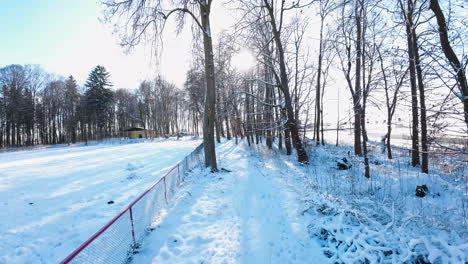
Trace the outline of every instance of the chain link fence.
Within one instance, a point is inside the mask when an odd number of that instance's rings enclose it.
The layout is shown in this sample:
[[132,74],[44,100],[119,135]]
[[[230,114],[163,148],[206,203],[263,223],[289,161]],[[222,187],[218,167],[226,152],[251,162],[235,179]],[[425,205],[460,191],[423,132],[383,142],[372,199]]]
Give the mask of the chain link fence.
[[185,179],[186,174],[196,167],[200,166],[203,161],[203,144],[200,144],[196,149],[182,160],[141,195],[124,210],[79,247],[60,263],[66,264],[69,263],[93,263],[98,264],[127,263],[135,252],[151,226],[153,220],[175,195],[180,185]]

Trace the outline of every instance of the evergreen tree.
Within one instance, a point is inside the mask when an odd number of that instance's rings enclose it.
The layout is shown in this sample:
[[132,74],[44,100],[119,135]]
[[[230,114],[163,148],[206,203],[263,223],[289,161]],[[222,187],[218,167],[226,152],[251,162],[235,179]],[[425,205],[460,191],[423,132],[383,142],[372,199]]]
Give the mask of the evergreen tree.
[[102,136],[106,133],[110,134],[111,132],[113,116],[113,99],[114,93],[110,88],[112,85],[109,79],[110,75],[103,66],[98,65],[89,75],[85,85],[88,89],[85,94],[86,105],[86,109],[88,120],[88,133],[92,136],[98,133],[98,136]]
[[76,141],[78,122],[76,115],[79,98],[78,87],[76,81],[73,76],[69,76],[69,77],[66,81],[65,86],[66,90],[65,91],[65,122],[67,134],[67,142],[75,143]]

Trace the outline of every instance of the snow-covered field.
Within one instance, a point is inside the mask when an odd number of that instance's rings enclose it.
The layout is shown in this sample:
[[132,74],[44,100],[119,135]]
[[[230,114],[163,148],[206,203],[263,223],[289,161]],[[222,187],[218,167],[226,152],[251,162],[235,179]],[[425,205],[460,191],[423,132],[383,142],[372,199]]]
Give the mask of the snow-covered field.
[[91,144],[87,147],[82,144],[71,146],[54,146],[35,149],[0,153],[0,264],[21,263],[58,263],[118,213],[176,163],[192,151],[202,141],[189,139],[182,140],[145,140],[123,141],[115,140]]
[[[468,262],[467,195],[466,156],[431,156],[430,175],[421,174],[419,169],[408,166],[409,157],[407,151],[395,148],[393,160],[387,160],[378,145],[370,144],[371,179],[364,178],[362,159],[353,155],[351,145],[317,147],[313,144],[308,145],[312,163],[307,166],[299,166],[294,156],[287,156],[276,148],[268,151],[264,145],[247,146],[245,140],[237,144],[232,140],[218,144],[217,150],[220,172],[214,174],[199,168],[188,174],[174,198],[155,220],[153,227],[132,259],[133,264],[160,263],[370,263],[464,263]],[[132,144],[108,144],[91,146],[60,147],[0,154],[0,198],[2,202],[0,210],[0,263],[55,263],[63,258],[117,213],[175,163],[191,151],[200,142],[195,140],[173,141]],[[337,170],[336,161],[345,157],[354,165],[350,170]],[[425,198],[415,197],[415,187],[423,184],[427,185],[430,191]]]

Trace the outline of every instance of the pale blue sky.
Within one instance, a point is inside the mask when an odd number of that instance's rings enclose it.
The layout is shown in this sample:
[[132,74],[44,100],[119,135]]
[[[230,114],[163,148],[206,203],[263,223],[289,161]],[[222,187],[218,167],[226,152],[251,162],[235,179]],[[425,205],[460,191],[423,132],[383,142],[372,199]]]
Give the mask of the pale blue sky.
[[[141,80],[154,77],[157,70],[154,66],[155,59],[151,59],[149,47],[141,46],[129,55],[124,55],[122,49],[118,44],[118,39],[113,35],[110,27],[99,22],[102,7],[97,0],[16,0],[14,1],[3,1],[0,10],[0,67],[10,64],[39,64],[49,72],[65,76],[74,75],[80,83],[84,82],[89,72],[98,64],[104,65],[110,72],[114,87],[136,88]],[[187,55],[190,49],[190,41],[187,41],[187,36],[174,37],[172,33],[168,35],[160,69],[169,79],[179,85],[183,83],[186,69],[190,59]]]
[[[124,55],[116,36],[112,35],[112,29],[107,25],[99,23],[102,7],[99,0],[20,0],[8,1],[4,0],[0,9],[0,67],[10,64],[40,64],[46,71],[65,76],[74,75],[80,84],[84,83],[89,72],[98,64],[104,65],[111,74],[111,78],[115,88],[137,88],[141,80],[154,77],[157,73],[161,73],[169,80],[181,87],[185,80],[185,74],[190,63],[191,39],[190,25],[179,37],[174,34],[174,21],[169,21],[164,34],[164,49],[157,68],[149,46],[140,45],[131,55]],[[214,34],[231,26],[235,22],[230,13],[222,5],[222,1],[215,1],[215,11],[212,16]],[[246,62],[245,58],[238,61]]]

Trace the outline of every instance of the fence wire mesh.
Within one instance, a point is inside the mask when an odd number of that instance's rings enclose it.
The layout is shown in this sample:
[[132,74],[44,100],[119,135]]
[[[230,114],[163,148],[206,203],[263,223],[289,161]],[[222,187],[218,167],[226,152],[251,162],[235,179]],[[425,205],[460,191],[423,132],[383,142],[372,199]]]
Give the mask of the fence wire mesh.
[[188,172],[202,164],[203,158],[203,144],[200,144],[194,151],[187,156],[133,202],[123,211],[66,258],[62,263],[93,263],[100,264],[127,263],[141,243],[153,221],[157,217],[161,211],[175,195]]

